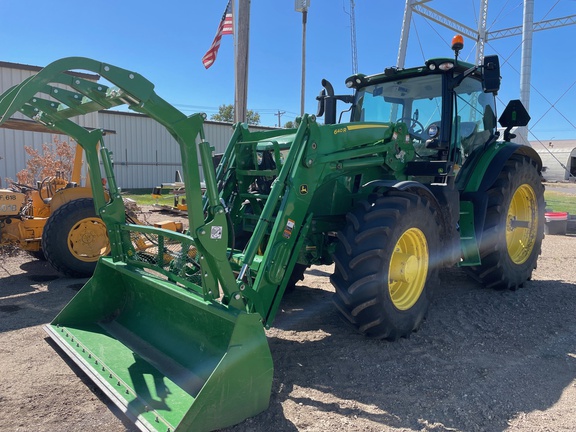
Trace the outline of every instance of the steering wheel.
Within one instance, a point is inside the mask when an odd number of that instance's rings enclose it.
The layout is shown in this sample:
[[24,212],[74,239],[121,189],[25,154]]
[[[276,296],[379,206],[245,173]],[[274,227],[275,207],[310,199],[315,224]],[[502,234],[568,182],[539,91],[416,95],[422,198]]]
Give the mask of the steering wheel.
[[[408,126],[408,133],[412,136],[420,140],[425,140],[424,127],[417,119],[409,117],[403,117],[398,120],[398,122],[405,122]],[[416,131],[415,127],[419,128]]]

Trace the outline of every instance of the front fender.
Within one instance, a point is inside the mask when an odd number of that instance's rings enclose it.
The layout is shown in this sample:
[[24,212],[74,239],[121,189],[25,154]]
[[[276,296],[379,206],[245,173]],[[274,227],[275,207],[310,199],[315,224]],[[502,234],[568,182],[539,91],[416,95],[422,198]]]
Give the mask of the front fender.
[[[64,188],[57,191],[52,198],[50,202],[50,212],[53,213],[60,207],[65,204],[71,201],[82,198],[93,198],[91,187],[73,187],[71,188]],[[105,191],[106,200],[110,199],[109,198],[107,192]]]

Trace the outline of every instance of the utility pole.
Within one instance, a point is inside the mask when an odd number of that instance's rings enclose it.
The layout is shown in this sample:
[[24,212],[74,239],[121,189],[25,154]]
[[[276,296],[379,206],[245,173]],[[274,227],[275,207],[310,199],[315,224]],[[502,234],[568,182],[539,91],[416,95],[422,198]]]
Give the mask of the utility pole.
[[302,65],[301,88],[301,107],[300,114],[304,116],[305,106],[305,70],[306,48],[306,33],[307,15],[307,11],[310,5],[310,0],[295,0],[295,10],[302,13]]
[[247,118],[247,97],[248,75],[249,41],[250,13],[250,0],[238,0],[238,17],[237,34],[236,63],[235,68],[236,72],[235,83],[235,99],[234,122],[246,122]]
[[277,114],[278,120],[278,126],[279,128],[282,127],[281,124],[281,116],[285,114],[287,112],[278,110],[276,116]]

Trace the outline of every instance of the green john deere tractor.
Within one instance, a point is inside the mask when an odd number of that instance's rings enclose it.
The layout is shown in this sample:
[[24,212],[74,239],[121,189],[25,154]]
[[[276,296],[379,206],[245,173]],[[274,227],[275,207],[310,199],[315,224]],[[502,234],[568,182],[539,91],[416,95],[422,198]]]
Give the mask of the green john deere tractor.
[[[210,430],[234,424],[267,409],[274,371],[264,329],[272,324],[286,287],[300,278],[309,265],[334,263],[335,306],[354,329],[369,337],[392,340],[410,335],[426,317],[439,268],[458,264],[487,287],[515,290],[529,279],[537,261],[543,235],[544,209],[541,162],[534,149],[511,143],[511,127],[526,125],[530,117],[517,101],[510,103],[499,119],[505,129],[501,140],[496,128],[495,95],[500,85],[498,57],[490,56],[478,67],[449,58],[433,59],[418,67],[350,77],[346,82],[354,95],[336,95],[328,81],[318,99],[323,125],[312,115],[302,115],[297,129],[253,132],[239,123],[216,170],[211,163],[213,148],[205,139],[202,114],[187,116],[156,95],[153,84],[137,73],[85,58],[66,58],[55,62],[0,97],[0,122],[18,111],[50,128],[74,138],[87,152],[95,209],[106,225],[112,254],[100,258],[93,277],[46,328],[50,336],[142,430],[167,431]],[[100,130],[87,131],[69,119],[79,115],[124,104],[156,120],[168,130],[180,146],[190,231],[183,233],[128,223],[114,177],[110,154]],[[84,70],[101,75],[108,85],[88,82],[65,73],[70,70]],[[350,121],[337,123],[337,102],[351,104]],[[105,193],[101,176],[105,176],[110,190]],[[54,102],[57,88],[66,88]],[[205,180],[204,194],[198,185]]]

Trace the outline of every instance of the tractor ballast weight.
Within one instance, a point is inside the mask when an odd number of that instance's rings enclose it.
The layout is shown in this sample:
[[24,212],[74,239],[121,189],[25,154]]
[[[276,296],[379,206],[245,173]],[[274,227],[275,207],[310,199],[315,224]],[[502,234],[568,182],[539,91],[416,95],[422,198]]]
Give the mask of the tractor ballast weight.
[[[1,97],[0,122],[18,110],[58,132],[70,135],[86,150],[95,208],[106,225],[112,254],[100,259],[93,277],[45,329],[61,348],[142,430],[211,430],[239,422],[267,408],[274,371],[264,329],[272,324],[285,290],[311,265],[334,263],[335,306],[354,329],[366,336],[391,340],[407,336],[419,327],[427,313],[439,267],[458,264],[486,285],[499,289],[516,288],[528,280],[536,263],[543,234],[544,207],[539,158],[530,148],[497,141],[493,94],[500,88],[497,61],[490,57],[481,68],[449,59],[430,59],[423,68],[389,69],[378,75],[354,75],[346,81],[356,94],[338,96],[326,80],[318,109],[328,117],[325,125],[319,125],[314,116],[303,115],[296,129],[252,131],[238,123],[216,170],[212,165],[213,149],[205,139],[202,114],[186,116],[157,95],[152,84],[137,73],[81,57],[58,60]],[[110,150],[104,145],[102,131],[88,131],[69,120],[73,116],[123,104],[154,119],[168,130],[180,147],[190,230],[182,233],[128,223],[114,176]],[[99,74],[116,87],[78,81],[64,72],[69,70],[84,70]],[[56,84],[69,86],[72,99],[51,105],[41,95],[50,94]],[[336,123],[336,102],[352,103],[350,123]],[[106,177],[110,192],[104,193],[101,177]]]

